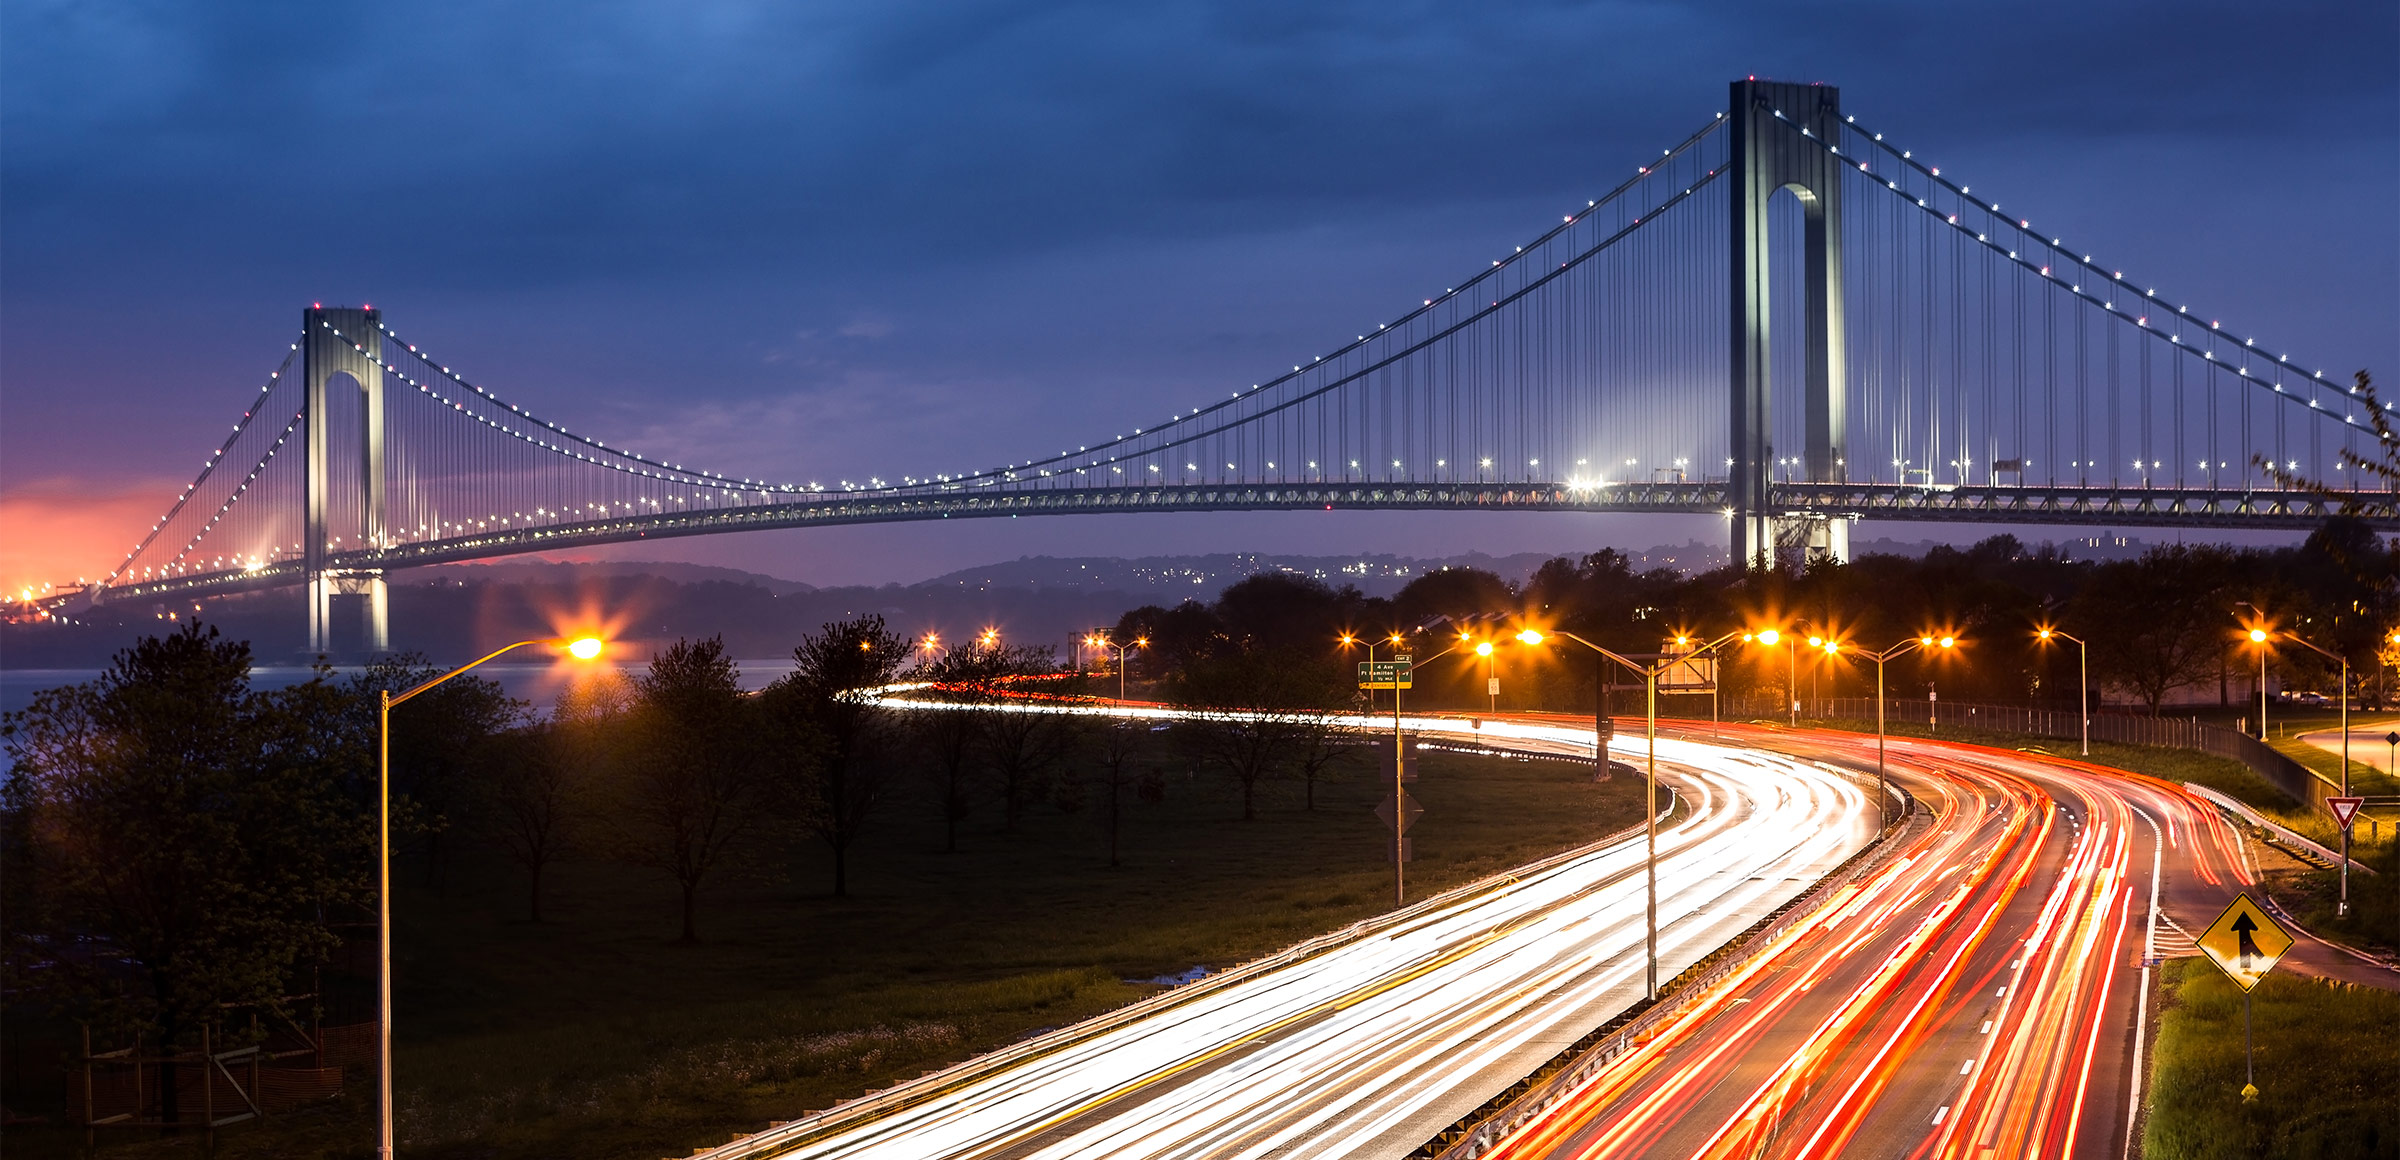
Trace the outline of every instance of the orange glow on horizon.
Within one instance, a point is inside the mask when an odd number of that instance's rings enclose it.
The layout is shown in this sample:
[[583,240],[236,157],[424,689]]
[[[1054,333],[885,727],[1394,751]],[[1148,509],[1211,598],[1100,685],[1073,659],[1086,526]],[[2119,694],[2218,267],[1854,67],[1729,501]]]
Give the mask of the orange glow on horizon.
[[79,580],[98,581],[118,567],[187,481],[144,480],[119,486],[92,486],[76,480],[41,480],[0,493],[0,591],[42,590],[45,585],[67,585]]

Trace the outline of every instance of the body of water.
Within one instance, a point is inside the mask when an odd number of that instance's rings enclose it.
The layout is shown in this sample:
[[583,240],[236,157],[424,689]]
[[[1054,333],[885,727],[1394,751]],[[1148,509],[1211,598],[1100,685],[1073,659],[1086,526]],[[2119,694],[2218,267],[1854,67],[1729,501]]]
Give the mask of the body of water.
[[[595,666],[552,662],[518,663],[496,661],[475,669],[476,675],[496,680],[510,696],[530,702],[537,712],[546,713],[558,696],[576,680],[588,678]],[[28,706],[39,690],[91,681],[101,676],[101,669],[0,669],[0,711],[15,712]],[[760,689],[791,671],[794,663],[790,657],[736,661],[744,689]],[[276,689],[302,683],[314,676],[314,668],[299,665],[259,665],[251,670],[254,689]],[[336,680],[345,680],[365,670],[359,666],[335,666]],[[629,678],[639,675],[642,666],[609,666]]]

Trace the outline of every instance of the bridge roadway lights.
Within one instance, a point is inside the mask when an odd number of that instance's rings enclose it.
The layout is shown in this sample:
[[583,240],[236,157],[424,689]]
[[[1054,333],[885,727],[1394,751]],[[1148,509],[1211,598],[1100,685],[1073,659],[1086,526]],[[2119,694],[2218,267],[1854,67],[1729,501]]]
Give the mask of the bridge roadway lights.
[[[943,495],[920,498],[821,499],[531,528],[328,554],[330,569],[355,573],[491,558],[531,551],[724,532],[946,518],[1093,513],[1312,509],[1332,504],[1348,510],[1514,510],[1724,515],[1731,503],[1723,483],[1684,483],[1600,489],[1398,485],[1388,488],[1286,486],[1159,488]],[[2207,489],[2149,490],[2128,487],[2055,485],[1940,487],[1883,483],[1808,484],[1777,484],[1772,497],[1783,512],[1829,513],[1818,518],[2014,524],[2312,531],[2353,500],[2361,506],[2360,519],[2384,534],[2400,533],[2400,495],[2386,491],[2321,494],[2294,490]],[[294,559],[259,568],[200,573],[89,591],[80,598],[96,604],[122,600],[215,595],[307,584],[305,561]],[[1774,516],[1760,520],[1772,532]]]

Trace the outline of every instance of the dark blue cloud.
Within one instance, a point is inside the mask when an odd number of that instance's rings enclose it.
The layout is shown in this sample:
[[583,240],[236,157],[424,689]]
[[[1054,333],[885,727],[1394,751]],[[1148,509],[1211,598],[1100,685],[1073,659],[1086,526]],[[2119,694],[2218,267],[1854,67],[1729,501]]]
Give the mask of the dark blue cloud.
[[[1103,395],[1138,416],[1318,348],[1459,275],[1711,117],[1730,78],[1748,73],[1842,84],[1847,108],[2221,311],[2334,358],[2388,364],[2395,355],[2400,10],[2386,3],[1533,3],[451,3],[426,6],[23,2],[0,7],[0,355],[9,411],[0,486],[193,444],[311,298],[378,301],[410,333],[471,358],[495,386],[548,409],[674,440],[680,403],[768,406],[891,382],[942,397],[1012,392],[1016,408],[958,424],[954,457],[981,464]],[[179,375],[157,375],[124,352],[129,302],[143,338],[176,348]],[[835,440],[832,454],[882,455],[894,434]],[[738,470],[791,476],[764,446]]]

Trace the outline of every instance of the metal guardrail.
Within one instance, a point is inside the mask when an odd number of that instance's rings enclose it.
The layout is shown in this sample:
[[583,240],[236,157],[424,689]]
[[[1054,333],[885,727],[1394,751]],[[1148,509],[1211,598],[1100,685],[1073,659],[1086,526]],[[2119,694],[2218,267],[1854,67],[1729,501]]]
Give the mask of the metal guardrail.
[[[714,1148],[695,1149],[689,1160],[764,1160],[816,1141],[855,1124],[923,1103],[981,1078],[1052,1053],[1222,989],[1398,926],[1477,894],[1507,888],[1527,878],[1606,849],[1643,833],[1646,824],[1635,824],[1589,844],[1447,890],[1399,910],[1376,916],[1078,1023],[970,1059],[792,1121],[784,1121]],[[1663,824],[1683,802],[1670,786],[1667,802],[1657,818]],[[1540,759],[1558,756],[1535,752]]]
[[[2240,762],[2292,801],[2322,811],[2324,798],[2339,791],[2332,782],[2255,738],[2236,731],[2201,723],[2193,718],[2095,714],[2089,719],[2092,740],[2205,752]],[[1935,728],[1948,727],[2067,740],[2079,739],[2081,725],[2073,712],[1963,702],[1886,699],[1885,720]],[[1874,698],[1828,698],[1805,706],[1809,715],[1872,721],[1877,716]]]

